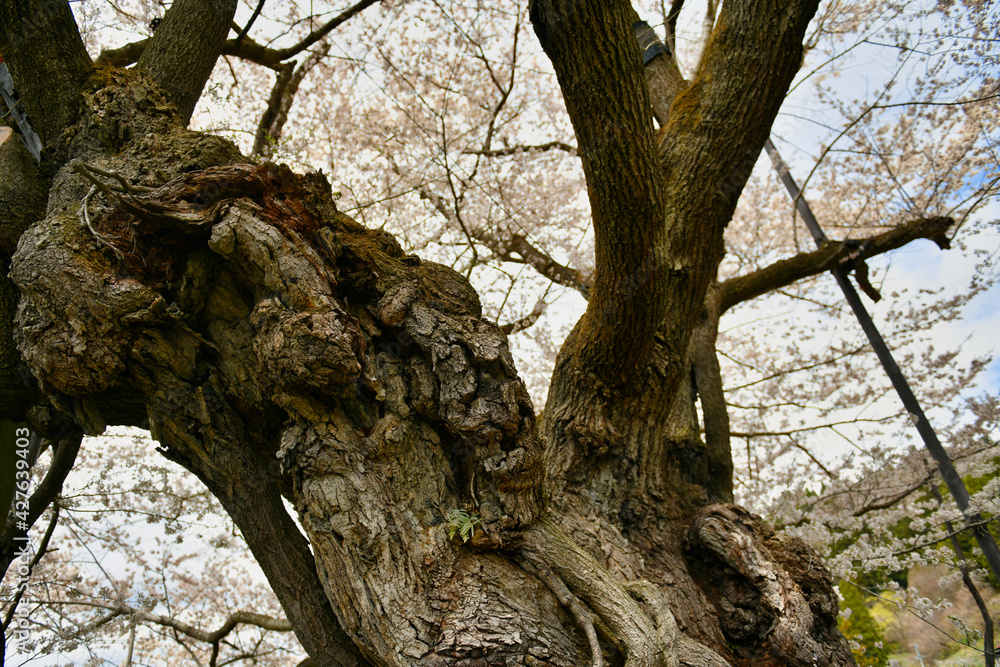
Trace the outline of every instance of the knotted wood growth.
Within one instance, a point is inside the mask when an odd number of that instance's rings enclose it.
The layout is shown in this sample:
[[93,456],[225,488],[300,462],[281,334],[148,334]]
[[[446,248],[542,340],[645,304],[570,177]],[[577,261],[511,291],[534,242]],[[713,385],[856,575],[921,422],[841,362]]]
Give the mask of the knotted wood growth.
[[[153,94],[131,79],[85,97],[91,106],[76,130],[78,156],[56,175],[51,215],[25,232],[11,272],[23,295],[17,317],[17,345],[45,392],[93,434],[114,423],[148,427],[167,455],[199,475],[233,515],[292,619],[308,632],[316,607],[336,610],[323,633],[348,634],[363,656],[398,656],[399,664],[451,664],[456,657],[501,651],[573,656],[572,635],[567,636],[542,586],[510,561],[451,543],[444,520],[450,509],[463,508],[481,518],[472,544],[479,551],[495,550],[535,519],[541,504],[540,445],[529,400],[499,328],[482,318],[478,298],[465,279],[447,267],[406,255],[389,235],[365,228],[337,211],[328,184],[321,175],[297,176],[282,166],[241,163],[235,151],[216,140],[187,132],[161,117]],[[316,565],[281,506],[280,492],[294,502],[316,558]],[[121,150],[114,156],[92,159],[111,122]],[[113,120],[108,108],[130,108],[135,125]],[[303,544],[289,556],[272,546],[298,540]],[[326,596],[308,595],[308,569]],[[156,157],[165,135],[170,141],[169,162]],[[315,639],[302,642],[321,655],[328,651]],[[540,628],[530,640],[521,634],[531,625]],[[575,664],[571,656],[552,664]]]
[[[715,581],[694,581],[681,557],[683,535],[705,496],[684,466],[691,456],[670,441],[669,414],[686,338],[670,334],[672,319],[650,330],[636,384],[610,380],[564,353],[547,419],[548,449],[544,456],[531,407],[500,328],[483,319],[475,291],[452,269],[405,254],[389,235],[364,227],[338,211],[323,175],[299,176],[276,164],[250,164],[227,141],[185,130],[165,97],[134,72],[99,70],[82,96],[83,114],[57,143],[65,161],[52,178],[47,213],[22,235],[10,272],[21,294],[14,331],[20,353],[47,397],[91,434],[112,423],[148,427],[166,455],[200,477],[234,519],[273,587],[305,649],[323,665],[543,664],[720,665],[733,658],[704,601],[713,598]],[[616,283],[631,307],[659,273],[642,263]],[[458,508],[480,519],[469,545],[448,537],[447,516]],[[285,511],[283,497],[295,504],[305,537]],[[545,474],[552,499],[549,516],[541,520]]]

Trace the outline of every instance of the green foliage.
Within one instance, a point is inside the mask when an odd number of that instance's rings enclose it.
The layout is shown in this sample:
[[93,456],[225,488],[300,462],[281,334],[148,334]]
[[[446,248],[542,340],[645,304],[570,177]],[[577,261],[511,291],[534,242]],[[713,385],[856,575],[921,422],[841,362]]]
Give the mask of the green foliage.
[[853,654],[860,667],[886,667],[891,653],[890,648],[886,643],[882,629],[869,611],[867,596],[855,585],[845,582],[840,586],[842,614],[838,623],[840,629],[851,643]]
[[[957,537],[967,559],[973,563],[973,567],[981,570],[985,573],[988,584],[995,589],[1000,589],[1000,583],[989,567],[985,557],[979,547],[974,535],[970,531],[964,530]],[[994,471],[983,476],[964,476],[963,480],[970,495],[974,495],[981,491],[986,485],[1000,474],[1000,459],[993,459]],[[996,524],[991,513],[983,511],[981,513],[984,519],[988,520],[987,528],[993,535],[994,539],[1000,543],[1000,538],[997,534]],[[939,491],[943,497],[947,497],[949,492],[945,484],[941,482]]]
[[[902,518],[894,524],[884,528],[881,534],[869,528],[867,522],[863,522],[863,528],[853,531],[834,531],[837,536],[831,549],[831,555],[840,554],[854,544],[863,536],[876,543],[894,540],[901,543],[914,540],[926,542],[925,547],[936,548],[943,547],[950,550],[952,546],[949,539],[935,542],[920,538],[925,528],[916,531],[913,526],[915,519],[931,519],[937,508],[937,501],[930,491],[922,491],[918,497],[918,506],[924,508],[912,515]],[[866,589],[878,589],[895,584],[904,588],[908,585],[908,569],[897,570],[883,569],[867,571],[855,569],[856,583]],[[972,533],[963,529],[957,536],[965,556],[974,568],[983,572],[989,585],[993,588],[1000,590],[1000,583],[991,571]],[[982,475],[965,475],[962,480],[971,496],[979,493],[990,482],[1000,475],[1000,458],[994,458],[991,471]],[[1000,542],[996,524],[991,513],[981,510],[982,517],[989,522],[987,526],[996,540]],[[938,482],[938,494],[947,502],[951,502],[952,498],[946,484]],[[962,528],[960,521],[953,521],[953,529]],[[915,553],[924,553],[925,548],[920,548]]]
[[456,536],[460,537],[463,543],[468,542],[474,534],[474,529],[477,524],[481,523],[481,519],[475,513],[471,514],[462,509],[453,509],[448,511],[448,523],[447,523],[449,538],[453,540]]

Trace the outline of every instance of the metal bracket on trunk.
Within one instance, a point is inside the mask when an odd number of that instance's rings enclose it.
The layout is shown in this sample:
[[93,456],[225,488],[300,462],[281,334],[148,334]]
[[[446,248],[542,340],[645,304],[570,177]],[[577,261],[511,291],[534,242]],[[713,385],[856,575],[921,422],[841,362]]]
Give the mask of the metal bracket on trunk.
[[37,162],[39,162],[42,145],[40,138],[33,130],[21,108],[14,92],[14,83],[6,65],[0,56],[0,96],[18,128],[22,141]]

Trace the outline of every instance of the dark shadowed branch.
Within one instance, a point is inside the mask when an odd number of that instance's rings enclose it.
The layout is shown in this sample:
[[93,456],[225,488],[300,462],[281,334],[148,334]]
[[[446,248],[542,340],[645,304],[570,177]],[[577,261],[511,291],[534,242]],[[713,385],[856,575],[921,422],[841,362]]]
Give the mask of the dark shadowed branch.
[[543,297],[537,300],[537,301],[531,312],[526,316],[514,321],[500,326],[501,331],[509,336],[526,330],[535,324],[545,312],[547,305]]
[[0,544],[3,550],[0,556],[0,572],[6,572],[15,558],[18,548],[25,543],[24,539],[29,529],[61,492],[64,481],[75,463],[83,435],[78,429],[58,438],[52,444],[52,461],[46,474],[28,500],[27,519],[15,521],[15,515],[11,514],[7,521]]
[[64,0],[0,0],[0,55],[9,65],[14,82],[34,129],[41,137],[43,144],[49,145],[75,120],[83,85],[92,68],[92,62],[85,49],[68,3]]
[[[294,45],[281,49],[271,49],[254,44],[256,48],[248,50],[247,56],[242,54],[239,50],[245,42],[237,44],[234,39],[232,43],[235,48],[236,52],[232,54],[252,60],[261,64],[272,65],[295,56],[321,40],[333,30],[363,10],[379,2],[381,0],[361,0],[335,17]],[[264,62],[248,56],[252,53],[260,53]]]
[[[23,576],[21,580],[27,580],[47,551],[51,538],[58,523],[59,515],[59,505],[55,504],[47,528],[27,567],[27,576]],[[5,633],[13,620],[18,606],[27,588],[18,586],[17,591],[7,604],[7,612],[3,620],[0,630]]]
[[150,40],[148,38],[142,40],[136,41],[114,49],[106,49],[102,51],[94,63],[99,66],[125,67],[136,63],[148,45]]
[[266,108],[258,125],[252,155],[270,158],[273,152],[273,147],[280,138],[295,96],[305,76],[323,60],[330,48],[329,42],[324,42],[297,67],[293,61],[284,63],[278,70],[277,78]]
[[258,124],[252,154],[263,157],[266,149],[270,156],[270,147],[273,141],[272,137],[273,127],[286,96],[286,90],[288,89],[295,70],[295,62],[287,62],[276,68],[276,78],[266,107]]
[[560,263],[549,255],[532,244],[524,234],[511,234],[504,237],[499,236],[488,230],[484,230],[477,233],[476,237],[502,260],[528,264],[541,275],[559,285],[577,290],[585,299],[589,299],[592,285],[589,276],[585,276],[578,270]]
[[265,0],[259,0],[257,5],[249,20],[240,31],[234,41],[234,42],[237,47],[246,36],[258,17],[259,17],[265,3]]
[[684,0],[673,0],[669,10],[665,19],[666,23],[668,47],[672,53],[676,54],[676,39],[675,41],[677,20],[684,5]]

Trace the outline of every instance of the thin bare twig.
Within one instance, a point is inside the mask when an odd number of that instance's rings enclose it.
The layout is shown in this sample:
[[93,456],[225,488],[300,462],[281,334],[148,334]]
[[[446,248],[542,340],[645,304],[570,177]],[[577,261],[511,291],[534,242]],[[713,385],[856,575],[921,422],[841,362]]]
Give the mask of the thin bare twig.
[[539,152],[544,152],[552,150],[560,150],[575,155],[577,154],[577,148],[562,141],[551,141],[542,144],[534,145],[520,145],[496,149],[465,150],[462,154],[471,154],[480,155],[486,157],[502,157],[524,153]]
[[31,573],[48,550],[48,546],[55,528],[58,522],[59,512],[59,506],[56,502],[53,506],[52,515],[45,533],[27,568],[27,576],[23,577],[24,585],[18,587],[17,591],[9,604],[8,611],[2,625],[2,630],[5,634],[13,619],[18,605],[27,589],[27,582],[30,578]]
[[985,651],[969,643],[955,637],[939,626],[909,608],[909,606],[903,605],[896,601],[886,598],[871,590],[854,582],[842,579],[843,582],[855,587],[871,596],[901,607],[916,617],[953,641],[985,655]]
[[216,643],[228,635],[239,625],[250,625],[267,630],[282,632],[292,632],[292,624],[286,619],[272,617],[254,612],[240,611],[230,614],[220,627],[213,631],[205,631],[173,618],[143,610],[121,602],[115,603],[95,601],[69,600],[53,600],[46,603],[55,606],[74,606],[104,609],[112,613],[112,617],[126,615],[175,630],[193,639],[207,643]]
[[[233,56],[271,68],[276,68],[284,61],[305,50],[328,35],[333,30],[365,9],[382,0],[361,0],[292,46],[280,49],[273,49],[260,44],[245,35],[242,30],[236,38],[228,40],[223,44],[220,55]],[[96,61],[98,65],[111,65],[123,67],[136,63],[148,44],[150,39],[145,39],[118,48],[103,51]]]
[[361,0],[335,17],[293,46],[276,51],[277,61],[282,61],[303,51],[322,39],[334,29],[365,9],[381,1],[382,0]]
[[259,0],[258,4],[247,24],[242,29],[234,40],[236,47],[238,47],[240,43],[247,34],[254,23],[259,16],[261,12],[266,0]]
[[91,222],[89,214],[89,207],[90,201],[93,196],[98,190],[97,185],[92,185],[90,189],[82,200],[79,213],[81,220],[96,240],[103,245],[111,249],[119,259],[123,259],[125,254],[108,241],[106,237],[95,230]]

